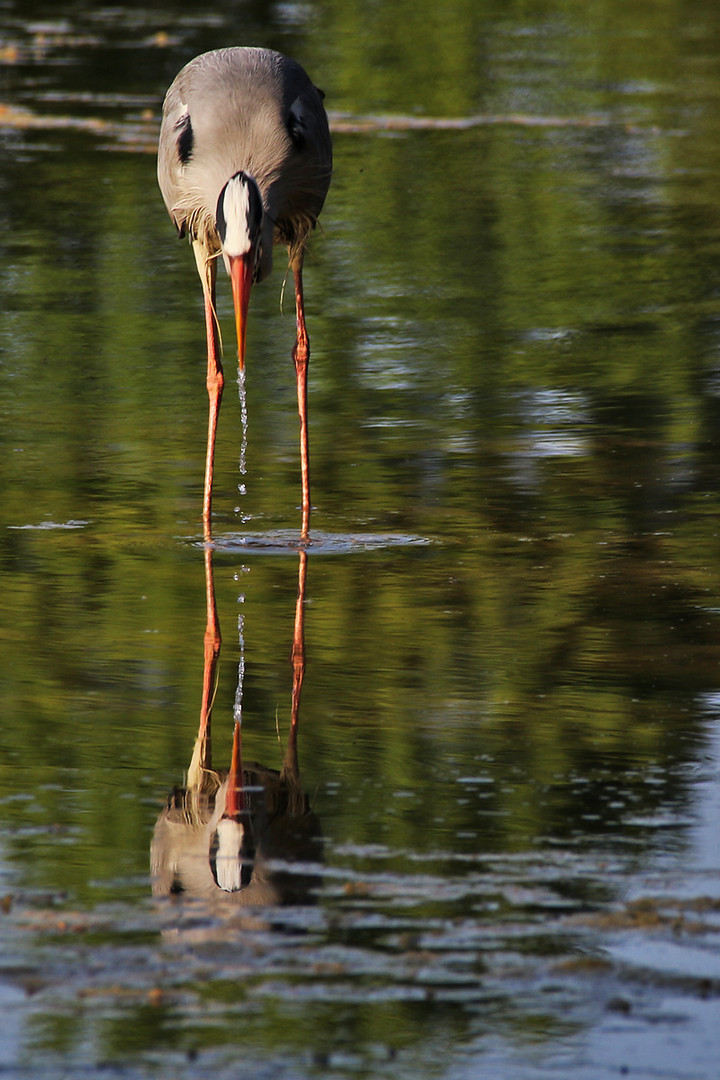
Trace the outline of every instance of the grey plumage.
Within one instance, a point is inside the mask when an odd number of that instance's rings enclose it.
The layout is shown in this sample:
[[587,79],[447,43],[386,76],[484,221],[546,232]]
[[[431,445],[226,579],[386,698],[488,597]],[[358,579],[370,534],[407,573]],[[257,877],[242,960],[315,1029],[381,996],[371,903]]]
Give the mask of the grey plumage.
[[259,188],[265,213],[257,280],[262,280],[271,270],[273,241],[288,244],[291,258],[302,249],[323,206],[332,174],[332,149],[322,95],[298,63],[274,51],[256,48],[227,48],[199,55],[181,70],[166,94],[158,153],[158,179],[164,201],[179,233],[201,241],[210,257],[221,251],[215,216],[219,194],[230,177],[241,170],[253,176]]

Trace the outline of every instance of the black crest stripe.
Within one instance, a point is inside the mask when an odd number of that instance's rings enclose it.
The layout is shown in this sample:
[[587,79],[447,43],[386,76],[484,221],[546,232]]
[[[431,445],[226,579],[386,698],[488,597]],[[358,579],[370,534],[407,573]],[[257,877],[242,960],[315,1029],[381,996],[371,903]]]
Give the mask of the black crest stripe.
[[191,121],[189,114],[185,114],[178,122],[176,126],[176,131],[178,132],[177,143],[178,156],[182,165],[186,165],[192,154],[193,149],[194,137]]

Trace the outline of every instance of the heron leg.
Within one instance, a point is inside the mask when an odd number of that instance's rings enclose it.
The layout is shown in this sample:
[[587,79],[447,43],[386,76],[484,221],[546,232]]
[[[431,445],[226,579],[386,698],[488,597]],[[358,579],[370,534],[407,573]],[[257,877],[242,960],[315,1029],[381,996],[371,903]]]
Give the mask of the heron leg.
[[293,258],[292,264],[294,279],[297,329],[296,340],[292,353],[296,372],[298,409],[300,422],[300,442],[302,497],[302,522],[301,535],[302,539],[308,539],[311,507],[310,496],[308,414],[307,392],[309,360],[310,356],[309,343],[305,321],[302,277],[303,251]]
[[212,495],[214,468],[214,455],[218,417],[224,384],[224,376],[220,357],[221,349],[215,304],[216,259],[209,258],[205,246],[196,240],[193,245],[198,270],[203,286],[205,319],[207,342],[207,375],[206,382],[209,399],[209,411],[203,506],[203,527],[205,541],[211,541],[211,525]]

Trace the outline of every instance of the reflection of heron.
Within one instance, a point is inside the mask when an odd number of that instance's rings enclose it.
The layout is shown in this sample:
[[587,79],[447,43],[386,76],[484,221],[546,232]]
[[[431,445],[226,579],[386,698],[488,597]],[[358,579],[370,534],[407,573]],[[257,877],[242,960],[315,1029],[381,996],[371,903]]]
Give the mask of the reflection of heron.
[[235,723],[231,764],[226,775],[213,770],[211,758],[211,713],[220,638],[212,575],[212,550],[208,547],[205,552],[208,613],[202,702],[199,728],[185,787],[174,791],[156,824],[151,849],[151,863],[154,895],[185,892],[192,896],[221,899],[232,904],[261,906],[311,902],[320,880],[308,864],[317,864],[322,854],[321,826],[300,783],[297,747],[300,698],[305,666],[304,635],[304,610],[307,552],[301,551],[292,657],[293,685],[290,732],[280,771],[256,763],[242,764],[241,723]]
[[332,157],[330,135],[321,93],[297,63],[269,49],[230,48],[199,55],[179,72],[165,98],[158,154],[158,179],[165,203],[180,235],[190,235],[204,294],[208,360],[207,383],[210,405],[203,512],[206,536],[210,528],[215,434],[224,381],[215,300],[217,258],[221,255],[231,279],[241,372],[244,364],[246,321],[251,285],[271,272],[273,242],[286,243],[294,276],[297,332],[293,355],[296,371],[301,447],[302,491],[302,536],[308,535],[310,507],[307,413],[307,374],[309,347],[304,315],[302,269],[305,246],[325,200],[331,178]]

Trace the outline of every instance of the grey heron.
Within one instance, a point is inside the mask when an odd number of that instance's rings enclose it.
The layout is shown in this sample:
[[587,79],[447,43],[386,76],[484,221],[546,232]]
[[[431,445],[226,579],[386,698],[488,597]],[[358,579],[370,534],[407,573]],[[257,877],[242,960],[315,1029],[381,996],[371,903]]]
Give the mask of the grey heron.
[[299,64],[277,52],[259,48],[232,47],[205,53],[190,61],[175,78],[165,97],[158,152],[158,182],[167,208],[180,236],[189,235],[203,289],[207,343],[207,388],[210,399],[203,507],[205,539],[210,539],[215,437],[224,381],[215,297],[217,265],[220,256],[230,277],[234,307],[240,372],[244,369],[247,314],[252,283],[262,281],[271,270],[273,243],[286,244],[293,273],[296,311],[296,339],[292,354],[296,372],[302,485],[302,538],[309,537],[310,497],[307,387],[309,348],[304,309],[302,270],[306,243],[323,206],[331,178],[333,150],[322,95]]

